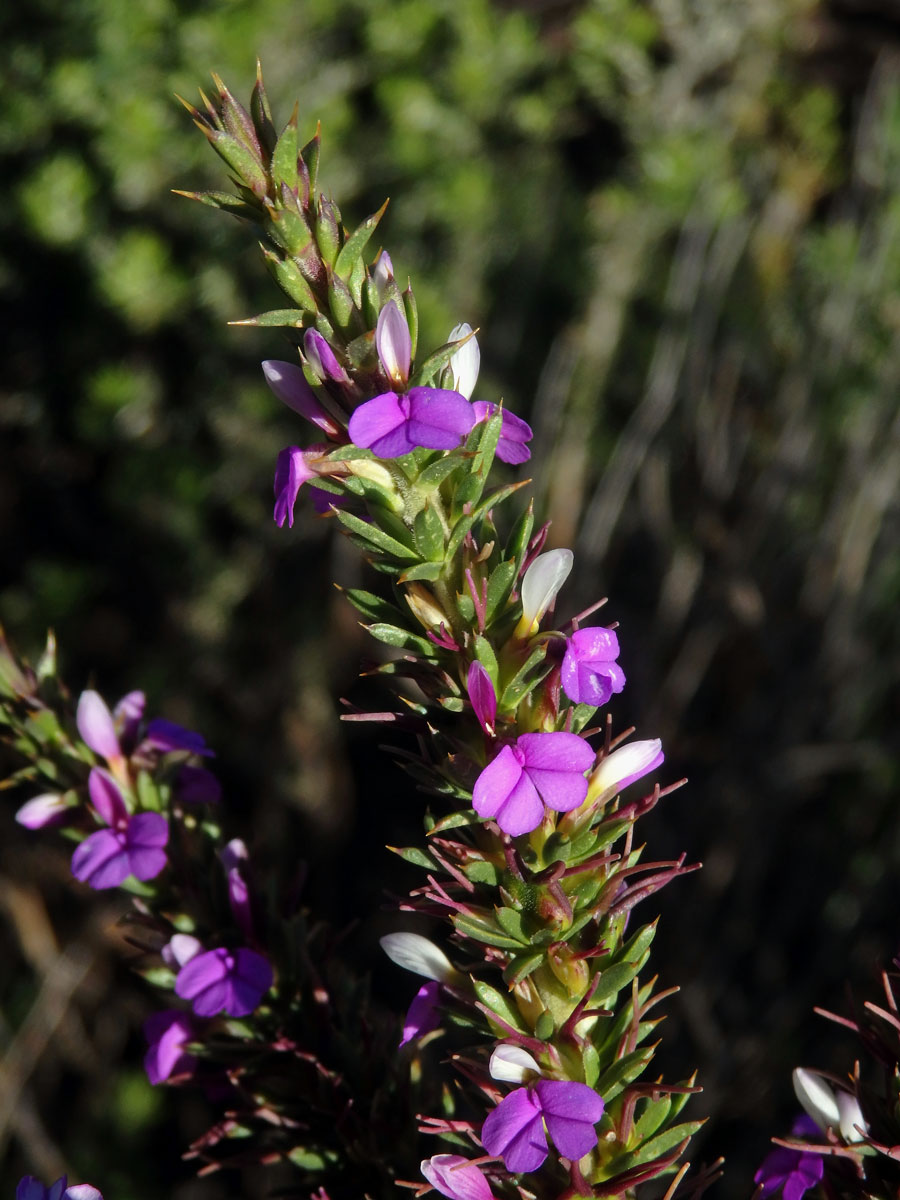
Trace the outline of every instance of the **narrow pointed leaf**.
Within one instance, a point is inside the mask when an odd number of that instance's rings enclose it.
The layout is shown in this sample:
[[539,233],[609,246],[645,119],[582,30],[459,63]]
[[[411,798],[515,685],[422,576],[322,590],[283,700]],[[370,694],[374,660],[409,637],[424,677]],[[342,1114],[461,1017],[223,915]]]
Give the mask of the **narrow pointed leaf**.
[[347,239],[338,254],[334,267],[335,273],[349,282],[349,278],[357,260],[361,258],[366,246],[384,214],[388,204],[387,199],[379,210],[365,219]]

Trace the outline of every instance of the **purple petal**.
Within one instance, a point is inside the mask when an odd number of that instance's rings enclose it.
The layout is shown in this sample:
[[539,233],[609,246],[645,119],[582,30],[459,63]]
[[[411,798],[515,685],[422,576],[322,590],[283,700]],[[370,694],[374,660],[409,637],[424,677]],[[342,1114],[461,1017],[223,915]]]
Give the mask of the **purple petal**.
[[594,762],[594,752],[585,739],[566,732],[523,734],[517,741],[517,746],[524,757],[525,770],[547,807],[559,812],[567,812],[579,807],[587,795],[588,783],[583,774]]
[[175,781],[175,785],[178,798],[183,802],[191,804],[220,803],[222,792],[220,782],[205,768],[185,765],[179,771]]
[[293,364],[277,360],[266,360],[261,365],[268,385],[279,400],[319,428],[328,436],[335,437],[341,432],[334,420],[324,409],[306,379],[301,368]]
[[[18,1182],[16,1193],[16,1200],[46,1200],[47,1194],[47,1189],[34,1176],[25,1176]],[[63,1183],[65,1187],[65,1177],[63,1177]]]
[[389,300],[384,306],[379,314],[376,327],[375,339],[378,355],[384,369],[393,383],[402,387],[408,379],[411,362],[411,336],[406,318],[394,300]]
[[194,1012],[202,1016],[210,1016],[221,1009],[222,1005],[209,1008],[203,998],[213,989],[220,988],[224,991],[224,984],[229,972],[229,963],[233,963],[233,958],[225,948],[219,948],[211,951],[197,954],[181,967],[175,982],[175,993],[182,998],[193,1001]]
[[410,408],[408,435],[416,446],[434,449],[454,449],[476,424],[472,404],[456,391],[434,388],[414,387],[407,392]]
[[231,1004],[227,1011],[231,1016],[241,1016],[249,1014],[258,1006],[262,998],[272,985],[273,973],[270,963],[263,956],[251,950],[243,948],[237,951],[235,968],[232,975],[233,993]]
[[603,1114],[605,1103],[598,1093],[583,1083],[562,1081],[540,1080],[533,1085],[550,1136],[561,1155],[575,1162],[596,1146],[597,1136],[594,1126]]
[[476,660],[471,663],[467,675],[467,690],[476,716],[485,732],[492,736],[494,731],[494,727],[497,709],[497,699],[493,684],[488,673],[481,663]]
[[400,1046],[437,1028],[440,1022],[438,1008],[440,993],[440,984],[434,981],[428,981],[417,992],[407,1012],[403,1027],[403,1035]]
[[600,627],[592,627],[575,631],[568,642],[561,669],[561,681],[566,694],[577,703],[586,703],[598,706],[606,703],[613,693],[621,692],[625,683],[624,673],[615,660],[619,652],[618,642],[614,631]]
[[56,824],[63,820],[69,806],[61,795],[55,794],[44,794],[33,798],[20,807],[15,815],[16,822],[28,829],[35,830]]
[[158,718],[150,722],[147,729],[146,739],[163,752],[184,751],[200,756],[214,757],[215,753],[206,745],[204,737],[199,733],[162,718]]
[[136,736],[138,727],[144,713],[146,701],[145,694],[138,689],[123,696],[116,705],[112,714],[115,722],[120,731],[121,741],[125,743],[133,743]]
[[417,447],[410,439],[407,428],[409,406],[405,398],[393,392],[387,392],[375,397],[355,410],[349,421],[348,432],[353,444],[365,448],[370,448],[378,457],[390,458],[403,456]]
[[104,758],[111,759],[119,757],[121,752],[112,716],[106,704],[96,691],[86,690],[80,695],[76,715],[76,724],[81,737],[91,750]]
[[485,1120],[481,1134],[482,1144],[488,1153],[502,1158],[507,1169],[512,1172],[528,1172],[537,1169],[545,1160],[548,1150],[541,1118],[541,1110],[528,1088],[519,1088],[504,1098]]
[[131,872],[131,867],[125,847],[125,834],[107,830],[100,830],[87,837],[74,851],[71,862],[71,869],[75,878],[96,889],[103,889],[118,886]]
[[477,1166],[460,1155],[448,1154],[441,1154],[422,1161],[420,1168],[423,1175],[435,1189],[452,1200],[494,1200],[489,1184]]
[[294,510],[301,486],[308,480],[315,477],[316,473],[308,464],[304,453],[299,447],[291,446],[281,450],[277,456],[274,483],[275,503],[273,517],[279,527],[283,527],[285,520],[292,528],[294,517]]
[[[502,461],[512,465],[518,465],[530,459],[531,453],[526,444],[534,436],[531,427],[521,418],[505,408],[502,411],[501,431],[496,450],[497,457]],[[497,406],[491,402],[478,401],[473,404],[477,423],[485,420],[495,412]]]
[[155,877],[163,870],[167,863],[167,857],[162,847],[166,845],[169,835],[168,823],[160,813],[146,812],[132,817],[128,823],[126,846],[132,873],[138,880],[145,881]]
[[496,757],[480,774],[473,789],[473,808],[482,817],[496,819],[501,829],[513,836],[529,832],[537,827],[543,817],[544,807],[532,783],[524,772],[521,753],[509,746],[504,746]]
[[327,380],[344,383],[350,382],[349,377],[337,359],[330,345],[320,333],[313,329],[308,329],[304,336],[304,352],[308,362],[319,379],[323,381]]
[[183,1075],[193,1070],[197,1061],[195,1057],[186,1053],[183,1046],[194,1038],[193,1024],[189,1015],[175,1010],[169,1010],[152,1015],[144,1024],[143,1030],[149,1044],[144,1060],[144,1065],[150,1084],[156,1085],[168,1079],[174,1074]]
[[90,773],[88,783],[89,792],[92,805],[105,822],[112,827],[123,827],[128,818],[128,812],[121,792],[118,786],[108,773],[99,768],[93,768]]
[[234,1017],[246,1015],[257,1007],[263,995],[271,986],[273,978],[272,969],[267,960],[253,951],[242,949],[232,953],[223,947],[196,956],[183,967],[176,978],[175,993],[183,998],[191,1000],[194,1012],[200,1016],[211,1016],[223,1010]]

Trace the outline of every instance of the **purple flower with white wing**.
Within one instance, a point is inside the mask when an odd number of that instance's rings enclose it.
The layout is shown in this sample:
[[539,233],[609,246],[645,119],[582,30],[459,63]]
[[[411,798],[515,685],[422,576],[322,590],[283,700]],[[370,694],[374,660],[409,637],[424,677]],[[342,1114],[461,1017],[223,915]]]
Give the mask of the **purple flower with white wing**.
[[572,1161],[577,1161],[597,1145],[597,1135],[594,1126],[603,1114],[605,1105],[601,1096],[586,1084],[570,1081],[555,1081],[541,1078],[538,1063],[522,1048],[501,1046],[491,1056],[490,1070],[493,1077],[508,1081],[531,1081],[506,1096],[486,1118],[481,1133],[482,1144],[488,1153],[502,1158],[507,1169],[514,1173],[534,1171],[542,1165],[548,1154],[547,1134],[551,1138],[558,1152]]
[[505,833],[516,836],[530,832],[540,824],[546,807],[558,812],[568,812],[579,807],[587,797],[588,783],[584,773],[594,764],[595,754],[589,743],[577,735],[565,732],[522,734],[513,745],[506,745],[478,777],[473,790],[473,807],[480,817],[494,819]]
[[33,1176],[25,1176],[20,1180],[16,1190],[16,1200],[103,1200],[100,1192],[89,1184],[68,1185],[66,1176],[61,1177],[47,1187]]
[[448,450],[457,447],[475,424],[475,414],[469,401],[458,392],[441,388],[415,387],[405,390],[411,364],[411,338],[406,320],[395,301],[389,300],[379,314],[375,336],[379,359],[388,378],[400,390],[383,393],[362,404],[351,416],[348,431],[354,445],[370,449],[380,458],[402,457],[417,448]]
[[606,703],[612,694],[621,692],[625,684],[624,672],[615,660],[619,654],[619,645],[615,631],[602,627],[587,627],[575,631],[568,640],[561,670],[561,682],[566,695],[576,703],[584,703],[598,707]]
[[102,889],[118,886],[130,875],[145,882],[157,875],[166,867],[167,857],[163,847],[168,843],[169,831],[167,820],[159,813],[145,812],[130,816],[118,786],[111,776],[99,768],[92,768],[88,783],[91,802],[96,811],[110,828],[91,833],[74,851],[71,862],[72,875],[93,888]]

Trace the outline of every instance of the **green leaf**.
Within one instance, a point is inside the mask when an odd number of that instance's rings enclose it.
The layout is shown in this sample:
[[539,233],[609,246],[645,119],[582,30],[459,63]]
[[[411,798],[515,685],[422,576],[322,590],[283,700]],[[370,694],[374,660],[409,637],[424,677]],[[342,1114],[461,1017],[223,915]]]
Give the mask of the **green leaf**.
[[488,583],[486,613],[486,624],[490,624],[502,606],[506,603],[515,577],[516,569],[514,561],[510,560],[499,563],[491,573]]
[[272,240],[295,258],[304,256],[312,244],[313,240],[312,234],[303,218],[297,213],[289,209],[271,210],[267,232]]
[[542,643],[535,647],[522,665],[505,687],[499,702],[501,708],[513,710],[518,704],[526,688],[525,682],[530,673],[542,663],[546,654],[546,645]]
[[436,647],[428,640],[392,624],[382,623],[376,623],[365,626],[368,633],[377,640],[385,644],[398,648],[414,651],[423,656],[430,659],[435,657]]
[[413,532],[415,546],[422,558],[435,562],[442,563],[444,558],[444,530],[440,518],[432,505],[426,501],[425,506],[416,514]]
[[334,268],[336,274],[348,281],[357,261],[361,259],[362,254],[387,207],[388,201],[375,213],[366,218],[346,240],[337,257]]
[[520,1013],[510,998],[481,980],[473,979],[473,987],[476,997],[483,1005],[509,1025],[523,1034],[527,1032],[523,1024]]
[[677,1146],[682,1141],[693,1136],[704,1124],[703,1119],[674,1125],[649,1140],[636,1151],[631,1153],[628,1157],[628,1167],[637,1166],[651,1161]]
[[613,1063],[600,1077],[595,1088],[604,1098],[607,1105],[630,1083],[640,1076],[653,1057],[654,1051],[651,1046],[635,1050]]
[[545,956],[543,952],[533,950],[525,954],[517,954],[503,971],[503,978],[511,988],[523,980],[545,961]]
[[310,196],[314,197],[317,189],[317,178],[321,144],[320,129],[317,125],[316,135],[302,148],[301,156],[307,168],[309,175]]
[[266,327],[285,327],[302,328],[304,312],[301,308],[272,310],[247,319],[229,322],[229,324],[237,326]]
[[427,494],[433,491],[455,471],[461,468],[465,461],[458,452],[447,452],[424,469],[414,481],[414,485],[419,492]]
[[390,846],[389,849],[409,863],[431,871],[435,870],[436,865],[435,862],[427,852],[418,847],[410,847],[400,848]]
[[585,1083],[590,1087],[594,1088],[599,1075],[600,1066],[598,1050],[592,1043],[588,1043],[584,1048],[582,1052],[582,1057],[585,1079]]
[[268,183],[265,172],[253,153],[235,138],[223,131],[204,129],[203,131],[215,151],[242,182],[258,197],[264,197],[268,190]]
[[280,186],[283,182],[292,192],[298,188],[298,147],[297,128],[298,108],[296,104],[288,122],[278,139],[272,157],[270,171],[276,195],[280,195]]
[[383,553],[404,561],[416,560],[416,552],[373,524],[366,522],[352,514],[344,511],[337,511],[337,518],[342,525],[357,536],[360,541]]
[[530,503],[528,509],[518,518],[508,539],[505,550],[504,556],[513,560],[516,566],[516,572],[520,569],[525,557],[532,532],[534,523],[533,504]]
[[524,945],[530,944],[529,938],[524,929],[522,913],[504,906],[496,906],[495,913],[498,923],[505,932]]
[[416,565],[404,571],[398,578],[398,582],[405,583],[419,580],[433,582],[440,578],[444,567],[443,562],[425,562]]
[[479,634],[474,639],[474,649],[476,658],[485,669],[490,677],[496,693],[499,677],[499,667],[495,652],[492,645],[486,638]]
[[401,610],[383,598],[365,590],[359,589],[347,589],[342,592],[354,607],[367,618],[376,621],[395,621],[403,616]]
[[260,242],[267,267],[278,285],[302,310],[316,314],[318,308],[316,299],[308,283],[297,265],[291,260],[282,259]]
[[497,886],[501,874],[495,864],[485,860],[472,862],[463,868],[465,875],[471,882],[491,886]]
[[409,386],[421,386],[429,384],[443,367],[447,365],[454,354],[460,347],[459,339],[453,342],[446,343],[433,352],[415,371],[409,382]]
[[401,298],[406,317],[411,339],[411,360],[415,360],[417,349],[419,325],[417,304],[411,286],[408,285]]
[[644,1106],[634,1125],[634,1136],[641,1141],[652,1136],[667,1119],[671,1108],[671,1096],[663,1095],[655,1100],[649,1097],[644,1101]]
[[467,913],[457,913],[452,916],[453,923],[458,932],[481,943],[503,949],[515,950],[519,949],[519,942],[498,930],[494,923]]

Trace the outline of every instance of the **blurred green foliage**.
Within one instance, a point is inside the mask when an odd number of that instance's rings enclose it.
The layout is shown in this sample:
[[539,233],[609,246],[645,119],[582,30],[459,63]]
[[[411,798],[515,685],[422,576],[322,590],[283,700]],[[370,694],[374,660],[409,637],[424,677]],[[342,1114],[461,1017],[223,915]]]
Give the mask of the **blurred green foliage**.
[[[38,0],[0,15],[0,154],[6,199],[0,211],[0,292],[5,340],[0,397],[0,614],[22,644],[38,647],[47,623],[55,625],[74,686],[94,676],[110,697],[141,684],[169,717],[196,723],[219,748],[231,807],[261,844],[288,828],[287,810],[300,808],[318,840],[320,901],[343,917],[380,901],[383,880],[358,869],[359,848],[417,821],[416,803],[381,806],[372,788],[394,800],[398,780],[354,729],[352,774],[334,696],[351,691],[364,642],[328,581],[352,582],[361,569],[325,523],[306,518],[288,535],[271,526],[269,481],[277,449],[303,435],[263,388],[258,360],[290,353],[275,334],[225,324],[276,306],[276,291],[238,225],[170,194],[172,188],[220,187],[216,162],[172,95],[193,99],[213,69],[246,98],[259,54],[274,107],[284,120],[298,97],[304,133],[323,120],[323,178],[351,224],[393,197],[382,229],[399,277],[412,276],[428,345],[463,319],[481,327],[483,399],[503,397],[536,427],[535,479],[554,520],[553,539],[577,548],[571,611],[608,592],[630,682],[618,714],[665,738],[672,770],[693,780],[657,817],[658,856],[685,849],[708,869],[669,895],[660,941],[662,980],[686,985],[667,1038],[676,1074],[699,1062],[710,1121],[701,1153],[732,1153],[727,1195],[744,1195],[768,1136],[788,1127],[788,1070],[799,1061],[844,1068],[809,1015],[813,1002],[838,1005],[844,976],[860,986],[897,943],[893,884],[900,855],[891,742],[898,715],[900,215],[900,30],[876,3],[874,39],[850,3],[813,6],[800,0],[505,0]],[[98,1106],[132,1114],[115,1155],[115,1196],[157,1197],[178,1167],[173,1149],[132,1168],[158,1110],[131,1075],[116,1085],[97,1054],[40,1069],[35,1090],[50,1109],[92,1089]],[[97,1131],[46,1141],[16,1125],[11,1163],[52,1176],[64,1153],[89,1166],[110,1151]],[[37,862],[7,823],[2,869],[19,887]],[[0,987],[8,1056],[23,1001],[12,971]],[[41,973],[20,918],[3,937],[7,958]],[[135,1026],[144,1001],[122,974],[116,995]],[[90,992],[74,1017],[95,1028],[97,997]],[[234,1181],[191,1194],[251,1194]],[[182,1111],[176,1140],[198,1123]],[[118,1017],[117,1054],[130,1036]]]

